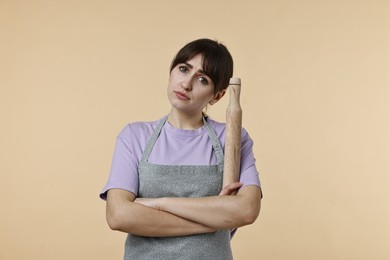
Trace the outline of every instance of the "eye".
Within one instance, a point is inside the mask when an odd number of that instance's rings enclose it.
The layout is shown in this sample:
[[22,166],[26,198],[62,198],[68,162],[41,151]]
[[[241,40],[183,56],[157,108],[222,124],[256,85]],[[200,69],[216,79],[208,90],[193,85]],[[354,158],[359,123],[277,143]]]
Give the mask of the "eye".
[[189,69],[185,66],[179,66],[179,70],[182,72],[187,72],[188,70]]
[[200,82],[204,85],[207,85],[208,84],[208,80],[204,77],[200,77],[198,78]]

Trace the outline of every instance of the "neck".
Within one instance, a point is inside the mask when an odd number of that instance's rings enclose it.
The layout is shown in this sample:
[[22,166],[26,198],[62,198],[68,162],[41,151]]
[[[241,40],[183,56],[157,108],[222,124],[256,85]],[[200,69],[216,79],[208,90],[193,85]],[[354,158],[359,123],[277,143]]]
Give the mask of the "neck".
[[172,108],[169,114],[167,119],[170,124],[175,127],[180,129],[191,130],[197,129],[203,126],[203,114],[201,113],[188,115],[190,114],[181,113],[178,111]]

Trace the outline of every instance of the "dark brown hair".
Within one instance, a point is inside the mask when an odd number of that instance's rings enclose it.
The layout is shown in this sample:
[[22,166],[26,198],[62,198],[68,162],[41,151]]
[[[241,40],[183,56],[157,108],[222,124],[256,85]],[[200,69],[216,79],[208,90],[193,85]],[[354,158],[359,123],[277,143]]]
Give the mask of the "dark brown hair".
[[233,74],[233,60],[231,55],[227,48],[222,44],[216,41],[208,39],[198,39],[187,44],[179,51],[171,63],[170,72],[179,64],[184,63],[196,56],[196,55],[201,54],[203,58],[203,69],[206,74],[213,82],[215,87],[214,90],[214,94],[228,87],[229,81]]

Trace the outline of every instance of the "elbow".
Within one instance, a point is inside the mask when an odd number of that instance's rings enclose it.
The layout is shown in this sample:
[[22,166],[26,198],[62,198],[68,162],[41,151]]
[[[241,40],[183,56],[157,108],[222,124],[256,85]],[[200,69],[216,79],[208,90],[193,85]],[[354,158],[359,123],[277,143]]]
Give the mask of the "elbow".
[[111,230],[127,232],[124,230],[128,230],[130,226],[134,224],[133,221],[129,221],[132,219],[129,214],[129,207],[134,199],[134,195],[126,191],[121,190],[117,189],[118,190],[109,190],[107,195],[106,212],[106,220],[108,225]]
[[251,187],[247,189],[247,192],[242,195],[239,205],[239,211],[241,216],[240,216],[242,223],[243,226],[253,224],[256,220],[258,217],[260,213],[261,203],[261,190]]
[[116,216],[118,215],[114,213],[108,213],[106,217],[106,220],[108,225],[110,229],[116,231],[120,230],[121,225],[120,222],[120,217]]
[[259,215],[260,211],[260,204],[258,205],[248,205],[245,210],[242,210],[242,214],[241,218],[243,223],[243,226],[252,224],[255,222]]
[[250,211],[244,215],[243,218],[244,225],[248,225],[253,224],[256,220],[259,214],[259,212],[251,211]]
[[123,219],[121,212],[118,210],[115,211],[111,211],[107,212],[106,216],[106,220],[108,225],[111,230],[116,231],[122,231],[123,229],[123,224],[124,226]]

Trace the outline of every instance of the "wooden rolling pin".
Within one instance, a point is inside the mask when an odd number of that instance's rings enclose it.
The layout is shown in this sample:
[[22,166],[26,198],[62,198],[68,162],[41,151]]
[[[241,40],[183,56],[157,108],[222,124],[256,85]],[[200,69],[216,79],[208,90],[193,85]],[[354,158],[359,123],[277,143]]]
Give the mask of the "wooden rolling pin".
[[226,185],[239,181],[240,169],[241,145],[242,112],[240,104],[241,78],[231,78],[229,84],[229,89],[230,97],[228,105],[226,111],[226,134],[225,139],[224,162],[223,187],[226,187]]

